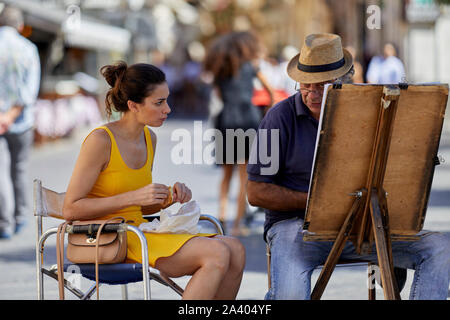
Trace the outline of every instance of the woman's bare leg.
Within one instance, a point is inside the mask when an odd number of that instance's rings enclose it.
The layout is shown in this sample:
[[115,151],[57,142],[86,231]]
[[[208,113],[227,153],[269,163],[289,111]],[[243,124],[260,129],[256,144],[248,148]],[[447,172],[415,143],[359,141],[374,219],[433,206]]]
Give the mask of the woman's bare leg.
[[226,243],[218,239],[201,237],[196,237],[189,240],[172,256],[160,258],[156,261],[155,267],[169,277],[180,277],[186,275],[193,275],[184,290],[183,299],[212,299],[217,295],[219,288],[229,269],[231,257],[231,251]]
[[245,265],[245,248],[242,244],[237,238],[222,236],[217,236],[214,238],[217,238],[224,242],[229,248],[231,253],[230,259],[230,263],[228,271],[222,281],[220,285],[217,293],[214,299],[221,300],[232,300],[236,298],[238,291],[240,287],[244,269]]
[[222,167],[223,174],[221,183],[220,187],[219,202],[219,219],[221,222],[225,221],[226,212],[228,200],[228,196],[231,178],[232,178],[233,170],[233,165],[227,164],[223,164]]
[[246,211],[247,201],[247,193],[246,188],[247,178],[247,174],[246,170],[247,166],[246,164],[239,164],[238,167],[240,183],[240,187],[238,196],[237,213],[233,225],[232,235],[236,236],[240,235],[240,225],[241,221],[244,216]]

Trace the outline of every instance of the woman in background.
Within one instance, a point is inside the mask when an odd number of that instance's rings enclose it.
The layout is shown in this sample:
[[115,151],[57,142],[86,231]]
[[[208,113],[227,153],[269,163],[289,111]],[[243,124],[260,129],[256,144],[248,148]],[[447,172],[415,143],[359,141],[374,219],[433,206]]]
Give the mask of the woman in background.
[[254,89],[253,82],[256,77],[269,92],[272,102],[273,98],[272,91],[266,80],[259,71],[258,66],[262,50],[261,43],[255,34],[248,32],[234,32],[222,36],[214,40],[210,47],[204,62],[205,71],[210,72],[214,79],[214,89],[223,102],[223,108],[215,120],[215,128],[221,131],[223,139],[223,144],[216,144],[216,163],[222,166],[223,174],[220,186],[219,205],[219,218],[224,225],[227,207],[229,188],[234,168],[237,166],[240,180],[236,217],[233,223],[231,234],[234,236],[245,235],[248,231],[241,226],[241,221],[245,214],[247,205],[246,185],[247,177],[246,168],[254,135],[246,135],[244,144],[238,144],[239,140],[244,141],[235,137],[233,139],[227,138],[226,129],[232,129],[238,135],[237,129],[241,129],[245,132],[249,129],[254,129],[255,134],[261,119],[261,112],[251,103]]

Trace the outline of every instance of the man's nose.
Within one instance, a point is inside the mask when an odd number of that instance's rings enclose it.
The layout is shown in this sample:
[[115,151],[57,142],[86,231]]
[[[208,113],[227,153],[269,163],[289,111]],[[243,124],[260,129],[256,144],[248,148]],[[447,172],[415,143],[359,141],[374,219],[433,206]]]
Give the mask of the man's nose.
[[322,94],[324,94],[320,91],[313,89],[315,91],[311,91],[310,95],[311,99],[318,100],[316,99],[320,99],[322,98]]

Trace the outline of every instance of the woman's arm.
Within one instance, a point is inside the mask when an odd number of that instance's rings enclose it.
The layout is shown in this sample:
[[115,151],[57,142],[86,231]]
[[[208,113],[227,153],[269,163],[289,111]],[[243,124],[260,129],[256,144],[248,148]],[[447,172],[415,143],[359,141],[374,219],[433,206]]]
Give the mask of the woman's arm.
[[103,130],[96,130],[87,138],[81,148],[65,197],[63,209],[63,215],[66,220],[84,220],[97,218],[133,205],[147,205],[163,203],[168,194],[168,187],[158,184],[151,184],[137,190],[116,195],[111,197],[99,198],[86,198],[95,183],[101,171],[105,169],[109,161],[111,142],[108,134]]
[[[171,203],[164,206],[164,204],[157,204],[145,206],[142,206],[141,208],[143,215],[150,215],[158,212],[162,209],[164,209],[173,204]],[[153,169],[154,161],[156,152],[157,138],[156,134],[148,127],[147,128],[150,133],[152,145],[153,155],[152,164],[151,168],[153,172]]]
[[118,208],[120,204],[126,205],[120,196],[114,199],[101,198],[97,199],[89,199],[85,197],[91,190],[101,171],[105,169],[108,164],[111,145],[111,141],[105,130],[94,130],[86,139],[82,146],[71,177],[64,201],[63,214],[66,220],[80,220],[97,218],[108,213]]
[[248,200],[251,205],[276,211],[290,211],[301,210],[306,209],[307,193],[295,191],[275,184],[269,183],[250,181],[249,179],[247,186],[247,190]]

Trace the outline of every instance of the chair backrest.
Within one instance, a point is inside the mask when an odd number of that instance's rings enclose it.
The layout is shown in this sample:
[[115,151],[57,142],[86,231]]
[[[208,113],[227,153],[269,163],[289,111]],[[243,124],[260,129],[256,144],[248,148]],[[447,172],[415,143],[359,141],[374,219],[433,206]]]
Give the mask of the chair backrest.
[[60,219],[64,219],[62,211],[65,193],[58,193],[52,190],[42,187],[42,182],[36,178],[33,182],[34,186],[34,215],[37,216],[48,217],[48,216]]

